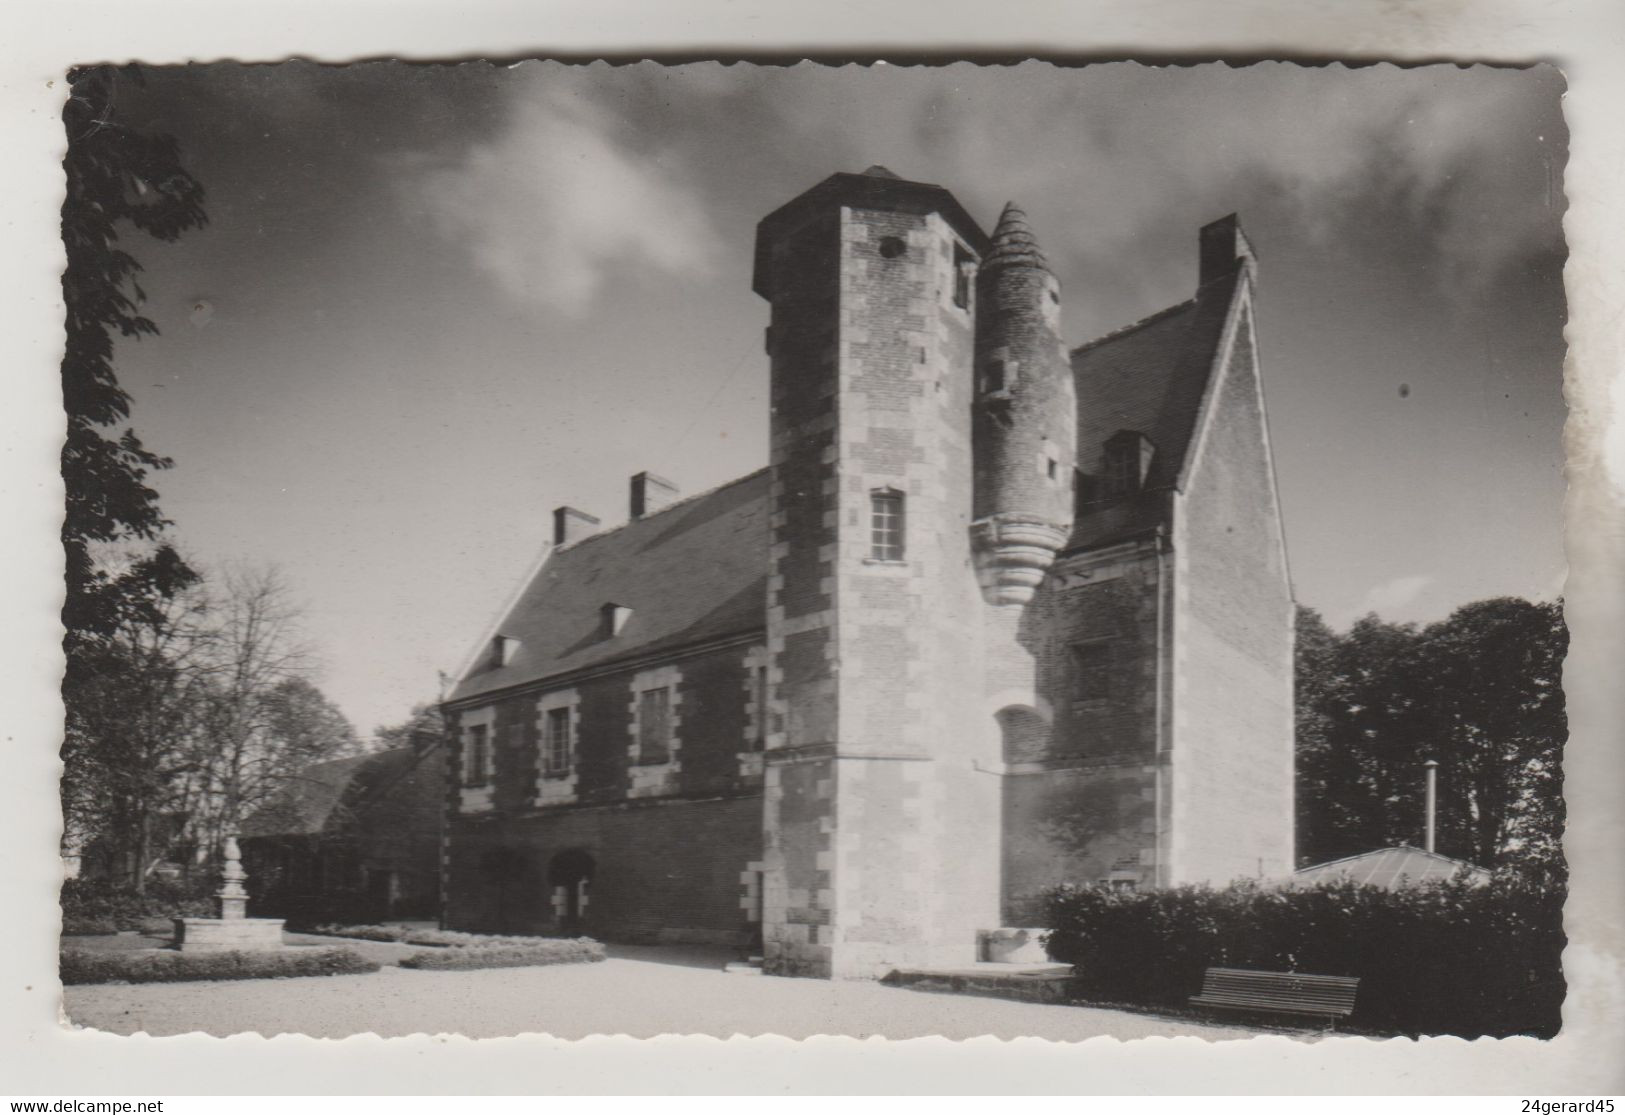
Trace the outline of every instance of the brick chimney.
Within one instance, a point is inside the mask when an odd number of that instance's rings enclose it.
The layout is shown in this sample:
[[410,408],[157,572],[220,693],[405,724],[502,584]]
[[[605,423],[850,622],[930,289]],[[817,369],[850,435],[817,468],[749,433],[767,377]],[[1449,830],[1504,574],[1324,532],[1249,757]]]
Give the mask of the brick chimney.
[[553,546],[565,546],[576,542],[594,533],[601,521],[596,517],[569,506],[559,506],[553,512]]
[[649,472],[640,472],[630,478],[630,517],[634,520],[640,519],[656,512],[676,501],[679,497],[679,489],[669,481]]
[[1199,237],[1199,286],[1229,275],[1244,266],[1256,266],[1256,258],[1250,243],[1241,228],[1236,214],[1231,214],[1202,227]]

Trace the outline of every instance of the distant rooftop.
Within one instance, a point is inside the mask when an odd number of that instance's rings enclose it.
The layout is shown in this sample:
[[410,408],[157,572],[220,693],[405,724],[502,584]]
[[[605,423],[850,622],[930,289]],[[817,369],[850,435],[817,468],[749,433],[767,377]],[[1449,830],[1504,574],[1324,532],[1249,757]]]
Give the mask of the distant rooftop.
[[1391,890],[1424,883],[1448,881],[1464,870],[1472,884],[1483,885],[1490,880],[1491,872],[1468,862],[1402,844],[1299,869],[1294,874],[1292,882],[1310,884],[1341,879]]

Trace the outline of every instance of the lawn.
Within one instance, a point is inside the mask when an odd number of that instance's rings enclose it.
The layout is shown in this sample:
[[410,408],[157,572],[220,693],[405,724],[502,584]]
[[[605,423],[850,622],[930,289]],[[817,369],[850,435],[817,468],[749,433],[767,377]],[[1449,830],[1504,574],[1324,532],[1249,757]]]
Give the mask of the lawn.
[[[1218,1040],[1253,1036],[1253,1030],[1088,1007],[1044,1005],[958,995],[934,994],[873,984],[724,974],[725,950],[616,946],[602,963],[474,971],[410,971],[391,965],[413,948],[357,941],[348,943],[387,966],[376,974],[288,980],[68,987],[63,998],[73,1024],[118,1033],[299,1033],[328,1038],[370,1032],[385,1036],[451,1032],[477,1038],[542,1032],[565,1038],[617,1033],[646,1038],[664,1033],[771,1034],[800,1038],[821,1034],[907,1038],[936,1035],[952,1038],[1036,1036],[1071,1042],[1092,1037],[1194,1036]],[[291,945],[332,944],[332,939],[288,934]]]

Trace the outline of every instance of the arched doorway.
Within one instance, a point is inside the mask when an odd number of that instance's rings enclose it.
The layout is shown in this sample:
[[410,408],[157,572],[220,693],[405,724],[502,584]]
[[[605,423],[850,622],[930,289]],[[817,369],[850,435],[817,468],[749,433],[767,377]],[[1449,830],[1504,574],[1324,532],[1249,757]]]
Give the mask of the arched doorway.
[[1019,927],[1035,925],[1035,887],[1049,853],[1043,839],[1043,790],[1050,779],[1041,763],[1050,755],[1050,723],[1039,709],[1025,703],[1009,703],[995,712],[1006,776],[1001,781],[1000,857],[1001,861],[1000,916],[1003,926]]
[[589,853],[580,849],[569,849],[558,853],[549,861],[548,878],[555,921],[559,929],[572,932],[580,930],[585,925],[595,861]]
[[994,714],[1000,730],[1003,763],[1008,764],[1036,761],[1045,757],[1051,728],[1039,711],[1028,705],[1011,704],[1000,709]]

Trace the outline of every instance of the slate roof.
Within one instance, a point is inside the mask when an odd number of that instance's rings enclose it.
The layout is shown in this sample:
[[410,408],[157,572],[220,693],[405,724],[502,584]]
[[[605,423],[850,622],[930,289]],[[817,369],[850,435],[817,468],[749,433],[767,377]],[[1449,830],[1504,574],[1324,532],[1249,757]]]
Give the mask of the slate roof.
[[[518,641],[507,665],[494,666],[483,652],[447,700],[454,703],[592,667],[766,628],[769,470],[765,469],[552,552],[493,633]],[[1076,349],[1071,356],[1079,403],[1079,468],[1097,472],[1105,441],[1122,429],[1141,431],[1156,445],[1147,483],[1137,496],[1084,506],[1068,548],[1098,547],[1137,536],[1168,522],[1170,495],[1186,457],[1239,277],[1239,271],[1202,285],[1196,297]],[[630,608],[630,617],[617,634],[605,634],[601,611],[607,603]],[[1003,215],[1000,226],[1031,239],[1020,210],[1012,204]],[[873,183],[890,181],[875,168],[862,177]]]
[[245,838],[292,835],[314,835],[325,832],[342,802],[354,806],[367,796],[388,786],[414,766],[421,753],[412,747],[402,747],[374,753],[314,764],[283,784],[273,798],[244,821],[239,835]]
[[[483,655],[448,698],[452,702],[584,668],[766,628],[769,470],[763,470],[552,552],[494,633],[519,641],[506,666],[493,666]],[[607,636],[602,627],[602,607],[611,603],[631,609],[620,632]]]
[[1392,890],[1408,885],[1453,879],[1459,870],[1467,869],[1473,883],[1481,885],[1489,881],[1491,872],[1468,862],[1402,844],[1299,869],[1293,874],[1293,883],[1311,884],[1339,878]]
[[1099,475],[1106,441],[1121,430],[1139,431],[1150,439],[1155,449],[1144,486],[1136,496],[1082,504],[1068,548],[1073,550],[1111,545],[1143,534],[1167,523],[1170,510],[1169,494],[1176,485],[1195,434],[1201,408],[1241,272],[1237,271],[1203,285],[1195,297],[1075,349],[1071,357],[1078,403],[1078,467],[1086,474]]

